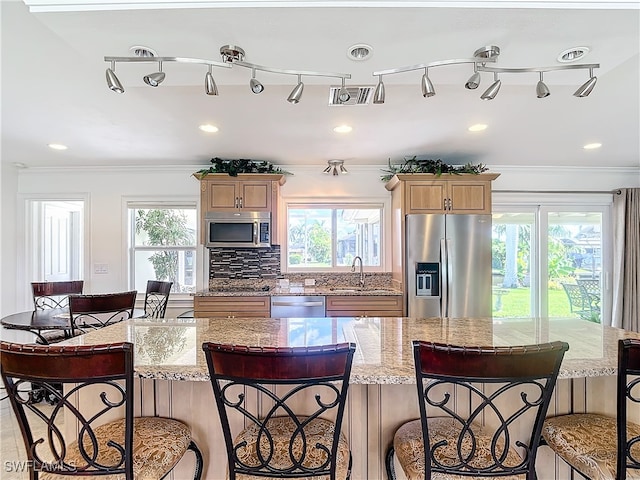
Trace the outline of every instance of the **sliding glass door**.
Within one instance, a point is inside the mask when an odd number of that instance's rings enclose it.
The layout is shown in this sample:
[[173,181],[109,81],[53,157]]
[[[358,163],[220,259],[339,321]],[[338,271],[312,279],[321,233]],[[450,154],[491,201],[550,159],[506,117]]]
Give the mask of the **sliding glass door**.
[[611,267],[609,214],[610,206],[606,196],[597,195],[591,201],[571,204],[573,197],[565,202],[559,202],[555,198],[555,204],[522,205],[494,204],[492,257],[493,261],[493,316],[497,318],[515,318],[533,316],[556,318],[579,318],[590,321],[608,324],[610,313],[610,292],[608,283]]

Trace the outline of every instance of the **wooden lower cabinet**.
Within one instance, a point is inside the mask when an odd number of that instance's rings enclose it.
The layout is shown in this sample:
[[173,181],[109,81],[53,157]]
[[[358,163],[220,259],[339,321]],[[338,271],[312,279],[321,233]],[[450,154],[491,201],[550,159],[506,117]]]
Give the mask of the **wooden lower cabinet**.
[[371,295],[367,296],[326,296],[326,317],[345,316],[370,317],[381,316],[391,317],[402,316],[403,312],[402,303],[403,296],[378,296]]
[[196,318],[217,317],[226,317],[230,318],[237,317],[259,317],[266,318],[270,317],[270,296],[230,296],[226,297],[222,296],[196,296],[194,299],[194,314]]

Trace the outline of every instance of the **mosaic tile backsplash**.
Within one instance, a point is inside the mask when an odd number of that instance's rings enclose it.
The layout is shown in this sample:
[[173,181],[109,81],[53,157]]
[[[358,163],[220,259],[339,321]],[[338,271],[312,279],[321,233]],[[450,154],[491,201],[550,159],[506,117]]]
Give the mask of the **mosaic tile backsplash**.
[[234,249],[224,248],[213,248],[209,249],[209,260],[210,264],[209,275],[210,280],[215,279],[274,279],[279,276],[281,271],[280,250],[280,245],[274,245],[269,248]]

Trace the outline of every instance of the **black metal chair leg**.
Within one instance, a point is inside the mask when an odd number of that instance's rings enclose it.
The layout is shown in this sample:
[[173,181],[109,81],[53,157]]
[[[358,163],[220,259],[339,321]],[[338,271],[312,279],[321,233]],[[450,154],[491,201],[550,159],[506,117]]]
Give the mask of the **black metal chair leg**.
[[388,449],[385,458],[385,464],[387,476],[387,480],[394,480],[396,479],[393,460],[394,456],[394,448],[392,444]]
[[203,457],[201,452],[195,442],[191,441],[187,449],[193,451],[196,459],[194,476],[194,480],[199,480],[202,478],[203,468]]

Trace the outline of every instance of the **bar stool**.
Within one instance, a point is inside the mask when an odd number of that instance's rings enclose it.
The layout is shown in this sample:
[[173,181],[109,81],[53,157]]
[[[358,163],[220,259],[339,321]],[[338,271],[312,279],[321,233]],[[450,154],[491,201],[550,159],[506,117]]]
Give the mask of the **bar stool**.
[[252,347],[204,343],[203,347],[208,365],[215,398],[221,420],[228,460],[228,479],[305,478],[344,480],[350,478],[351,462],[350,449],[341,427],[355,345],[348,343],[309,347]]
[[137,292],[138,291],[130,291],[104,294],[88,295],[72,295],[69,299],[69,308],[71,319],[72,336],[84,333],[88,330],[101,328],[114,323],[132,318]]
[[413,341],[413,351],[420,412],[420,419],[407,422],[398,428],[385,459],[388,478],[395,479],[394,452],[408,479],[469,479],[475,477],[499,477],[513,479],[536,479],[535,464],[541,429],[562,360],[568,344],[562,342],[514,347],[466,347],[419,341]]
[[169,297],[173,282],[168,282],[153,280],[149,280],[146,287],[144,307],[145,317],[153,318],[155,319],[164,318]]
[[[14,412],[20,426],[26,451],[30,478],[34,480],[58,480],[69,476],[93,480],[107,479],[112,480],[159,480],[169,473],[189,449],[195,453],[195,480],[201,479],[203,461],[201,453],[191,437],[190,427],[179,420],[160,417],[134,417],[133,382],[133,343],[87,346],[49,346],[17,344],[0,342],[1,375]],[[25,390],[23,384],[36,381],[54,400],[51,407],[34,402],[29,390]],[[78,422],[78,436],[72,441],[66,439],[59,425],[63,416],[66,423]],[[55,384],[65,384],[65,392],[59,391]],[[80,398],[82,403],[74,404],[75,398]]]
[[595,480],[606,479],[640,479],[640,425],[627,420],[628,407],[640,405],[640,339],[620,339],[618,345],[617,412],[616,417],[592,413],[576,413],[546,418],[542,432],[544,441],[558,456],[584,477]]
[[[75,280],[73,281],[43,282],[31,282],[32,291],[34,303],[34,309],[39,310],[64,308],[68,308],[69,304],[69,295],[83,293],[84,280]],[[39,343],[53,343],[65,340],[71,336],[71,332],[66,330],[50,330],[40,332],[41,337],[36,341]]]

